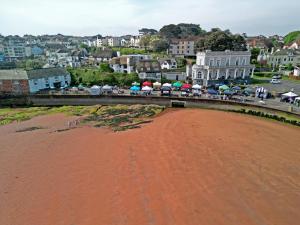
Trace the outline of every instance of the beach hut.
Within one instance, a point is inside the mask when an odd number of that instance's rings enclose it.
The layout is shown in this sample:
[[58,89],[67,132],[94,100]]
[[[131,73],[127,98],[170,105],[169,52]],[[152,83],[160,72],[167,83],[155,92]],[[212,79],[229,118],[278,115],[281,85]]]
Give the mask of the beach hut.
[[90,94],[93,95],[100,95],[101,93],[101,87],[97,85],[92,86],[89,90]]
[[155,90],[159,90],[161,88],[162,84],[161,83],[156,81],[157,82],[153,83],[153,87]]
[[152,85],[152,83],[148,81],[145,81],[142,85],[142,86],[146,86],[151,87]]

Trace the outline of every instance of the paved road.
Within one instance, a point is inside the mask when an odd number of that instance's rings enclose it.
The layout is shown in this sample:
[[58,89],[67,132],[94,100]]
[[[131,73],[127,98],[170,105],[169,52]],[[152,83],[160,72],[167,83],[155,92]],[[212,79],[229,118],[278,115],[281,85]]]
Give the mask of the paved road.
[[[300,82],[288,80],[281,80],[281,84],[273,84],[269,83],[260,85],[252,85],[255,86],[262,86],[266,88],[271,92],[275,91],[276,92],[280,93],[284,92],[288,92],[292,90],[293,89],[296,94],[300,95]],[[272,79],[267,78],[265,80],[269,81]]]

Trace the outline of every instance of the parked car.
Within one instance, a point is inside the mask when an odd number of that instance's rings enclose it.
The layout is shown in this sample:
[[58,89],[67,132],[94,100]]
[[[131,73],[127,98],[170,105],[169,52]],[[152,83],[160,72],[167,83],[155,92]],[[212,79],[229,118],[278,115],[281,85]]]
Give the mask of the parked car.
[[281,75],[275,75],[271,78],[274,79],[281,79],[282,78]]
[[270,83],[275,84],[280,84],[282,82],[280,80],[276,79],[272,79],[270,82]]

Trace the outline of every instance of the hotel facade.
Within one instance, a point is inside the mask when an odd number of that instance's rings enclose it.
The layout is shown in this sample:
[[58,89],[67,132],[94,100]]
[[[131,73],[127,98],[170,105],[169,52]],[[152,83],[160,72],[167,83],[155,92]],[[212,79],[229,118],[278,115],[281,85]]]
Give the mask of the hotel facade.
[[250,64],[251,53],[248,51],[228,51],[230,50],[222,51],[208,51],[197,53],[196,65],[195,63],[190,70],[191,72],[191,77],[194,84],[198,84],[206,86],[212,85],[224,81],[242,80],[246,80],[250,78],[254,71],[255,66]]

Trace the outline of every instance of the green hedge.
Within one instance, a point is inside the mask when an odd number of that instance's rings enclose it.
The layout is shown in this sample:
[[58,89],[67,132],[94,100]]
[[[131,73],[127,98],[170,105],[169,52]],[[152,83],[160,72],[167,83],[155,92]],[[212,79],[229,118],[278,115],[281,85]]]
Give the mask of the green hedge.
[[262,117],[278,121],[285,123],[292,124],[290,125],[300,126],[300,121],[288,119],[282,116],[280,116],[273,114],[269,114],[264,112],[252,110],[241,109],[239,110],[229,110],[229,111],[238,113],[251,115],[256,116]]

